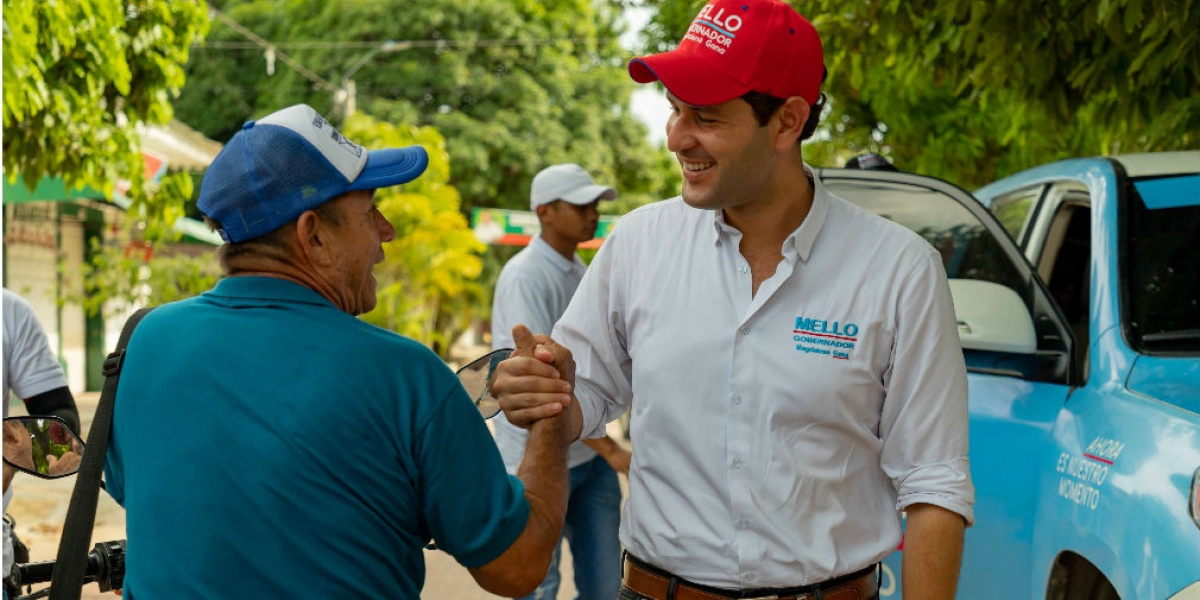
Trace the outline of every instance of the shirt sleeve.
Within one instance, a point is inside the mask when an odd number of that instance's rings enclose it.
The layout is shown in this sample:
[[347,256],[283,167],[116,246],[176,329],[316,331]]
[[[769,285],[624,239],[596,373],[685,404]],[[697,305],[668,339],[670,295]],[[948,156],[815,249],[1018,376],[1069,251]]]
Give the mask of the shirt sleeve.
[[620,417],[632,401],[632,363],[627,348],[625,300],[619,257],[626,255],[621,230],[628,230],[627,215],[606,239],[587,270],[567,309],[556,325],[552,337],[571,351],[576,364],[576,394],[583,418],[581,438],[604,437],[607,423]]
[[492,438],[478,412],[460,386],[456,384],[428,421],[418,432],[416,454],[420,475],[420,490],[422,509],[436,544],[468,568],[483,566],[501,555],[523,533],[531,508],[524,494],[524,486],[520,480],[507,474]]
[[32,309],[26,301],[6,291],[3,299],[6,305],[12,303],[5,316],[13,321],[4,325],[12,333],[11,348],[4,348],[6,378],[11,389],[21,400],[68,385],[61,366],[51,349],[49,342]]
[[958,336],[954,311],[945,272],[933,250],[923,255],[909,276],[902,278],[902,286],[897,299],[895,333],[891,365],[884,377],[886,392],[880,429],[883,441],[882,466],[898,490],[898,510],[917,503],[933,504],[961,515],[969,525],[973,523],[974,490],[970,474],[968,454],[968,414],[966,369]]
[[535,334],[549,334],[554,326],[557,315],[553,314],[550,297],[543,283],[535,277],[531,277],[518,270],[509,272],[507,277],[502,276],[498,282],[493,297],[493,348],[513,347],[512,328],[518,324],[524,324]]

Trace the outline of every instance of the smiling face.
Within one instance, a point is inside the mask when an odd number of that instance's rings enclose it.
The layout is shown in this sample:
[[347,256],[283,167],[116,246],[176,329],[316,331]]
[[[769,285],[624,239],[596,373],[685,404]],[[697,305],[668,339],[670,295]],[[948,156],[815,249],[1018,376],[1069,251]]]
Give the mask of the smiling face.
[[773,171],[775,157],[767,127],[760,126],[749,104],[740,98],[709,106],[687,105],[668,91],[667,96],[672,111],[666,126],[668,149],[675,154],[683,170],[684,181],[682,193],[683,200],[691,206],[704,209],[724,209],[743,205],[756,200],[768,189]]
[[384,259],[382,243],[395,239],[395,229],[382,215],[374,201],[374,189],[350,192],[330,202],[327,209],[317,212],[329,226],[331,234],[329,240],[334,266],[330,278],[335,298],[334,303],[345,312],[356,315],[368,312],[376,306],[376,281],[372,271],[373,267]]

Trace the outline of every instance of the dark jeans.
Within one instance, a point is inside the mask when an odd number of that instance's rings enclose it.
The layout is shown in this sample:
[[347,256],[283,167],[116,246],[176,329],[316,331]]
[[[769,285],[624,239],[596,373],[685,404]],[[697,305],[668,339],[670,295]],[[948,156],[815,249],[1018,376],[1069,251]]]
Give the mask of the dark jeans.
[[[618,535],[620,520],[620,490],[617,473],[598,455],[588,462],[570,469],[570,485],[567,514],[562,533],[572,552],[574,580],[577,593],[576,600],[608,600],[616,595],[621,576],[621,548]],[[560,580],[559,563],[562,542],[555,552],[546,578],[535,592],[521,600],[557,599]]]

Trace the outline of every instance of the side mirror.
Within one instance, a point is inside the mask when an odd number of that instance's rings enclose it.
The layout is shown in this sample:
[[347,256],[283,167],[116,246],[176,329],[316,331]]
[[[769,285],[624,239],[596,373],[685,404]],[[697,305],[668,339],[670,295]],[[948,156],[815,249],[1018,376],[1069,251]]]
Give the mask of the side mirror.
[[1005,286],[988,281],[961,279],[950,279],[949,283],[955,311],[961,345],[964,349],[1023,354],[1034,354],[1037,348],[1036,335],[1033,320],[1024,302],[1016,292]]
[[80,466],[84,445],[80,438],[61,418],[54,416],[22,416],[3,418],[3,462],[20,471],[45,479],[55,479],[75,474]]
[[471,398],[484,419],[489,419],[497,414],[500,410],[498,400],[490,393],[490,381],[497,365],[511,355],[514,349],[506,348],[496,350],[474,360],[457,371],[460,382]]

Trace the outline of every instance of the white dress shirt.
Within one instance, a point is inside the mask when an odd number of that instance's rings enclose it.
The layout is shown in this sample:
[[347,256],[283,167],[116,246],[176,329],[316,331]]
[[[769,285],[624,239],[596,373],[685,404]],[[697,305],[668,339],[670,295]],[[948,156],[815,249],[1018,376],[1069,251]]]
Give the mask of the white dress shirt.
[[[534,236],[529,245],[506,263],[497,281],[493,298],[491,326],[493,349],[514,347],[511,330],[516,324],[524,324],[535,334],[549,334],[557,320],[569,304],[586,270],[586,266],[576,254],[571,261],[558,253],[540,236]],[[522,458],[529,432],[509,423],[501,411],[493,419],[496,442],[509,473],[515,474]],[[569,446],[568,467],[572,468],[585,463],[596,457],[597,453],[581,441]]]
[[900,510],[913,503],[931,503],[972,519],[973,491],[968,465],[966,374],[945,273],[938,253],[917,234],[832,196],[818,184],[810,214],[782,246],[783,260],[753,295],[750,265],[738,251],[741,233],[725,223],[721,211],[695,210],[678,198],[642,207],[623,217],[592,263],[553,337],[574,352],[584,435],[597,435],[632,403],[631,438],[634,449],[620,540],[631,554],[693,582],[725,588],[789,587],[820,582],[867,567],[895,550],[901,538]]

